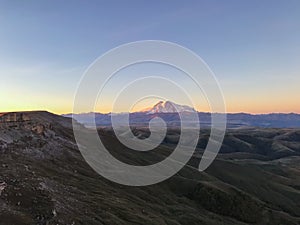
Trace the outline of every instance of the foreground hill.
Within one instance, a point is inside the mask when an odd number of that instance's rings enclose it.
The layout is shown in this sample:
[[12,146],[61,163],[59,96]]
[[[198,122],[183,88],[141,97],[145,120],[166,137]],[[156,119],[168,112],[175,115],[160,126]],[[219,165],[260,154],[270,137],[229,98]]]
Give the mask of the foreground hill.
[[[71,119],[44,112],[25,112],[0,114],[0,225],[51,224],[155,224],[159,225],[228,224],[300,224],[300,130],[292,129],[234,129],[228,131],[220,154],[207,171],[201,173],[195,168],[198,164],[209,135],[208,129],[203,131],[196,151],[188,165],[172,178],[159,184],[146,187],[128,187],[116,184],[106,180],[92,170],[83,159],[74,140]],[[176,144],[179,134],[177,129],[170,130],[162,145],[150,152],[136,152],[128,149],[118,142],[110,128],[99,129],[99,135],[112,154],[123,161],[137,165],[151,164],[168,156]],[[148,129],[139,127],[132,131],[141,138],[149,136]],[[88,134],[89,130],[84,128]]]

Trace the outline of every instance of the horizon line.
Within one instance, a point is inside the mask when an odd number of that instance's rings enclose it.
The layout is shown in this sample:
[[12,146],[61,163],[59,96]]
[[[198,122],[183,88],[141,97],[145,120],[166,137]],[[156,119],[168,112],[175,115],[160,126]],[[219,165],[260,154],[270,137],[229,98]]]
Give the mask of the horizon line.
[[[127,112],[106,112],[96,111],[73,113],[75,112],[69,112],[61,113],[46,109],[33,109],[31,110],[24,110],[4,111],[0,111],[0,114],[12,113],[33,112],[47,112],[58,115],[81,114],[97,113],[106,115],[109,114],[122,114],[127,113],[131,114],[136,113],[146,113],[141,111]],[[285,115],[293,114],[300,115],[300,112],[290,111],[292,112],[266,112],[258,113],[243,111],[234,112],[232,111],[224,113],[217,112],[201,111],[195,110],[197,114],[198,113],[218,114],[240,114],[257,115],[261,115],[280,114],[287,114]],[[165,114],[163,113],[151,113],[154,114]]]

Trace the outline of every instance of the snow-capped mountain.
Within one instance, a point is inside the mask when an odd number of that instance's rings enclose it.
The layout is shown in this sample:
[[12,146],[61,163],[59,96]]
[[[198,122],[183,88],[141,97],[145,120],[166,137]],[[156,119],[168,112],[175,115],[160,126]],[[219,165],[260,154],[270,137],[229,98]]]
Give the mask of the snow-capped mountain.
[[[157,116],[156,114],[171,126],[180,126],[181,122],[180,117],[177,112],[184,112],[189,113],[194,112],[198,113],[201,124],[201,127],[209,127],[211,124],[211,113],[207,112],[198,112],[193,108],[189,106],[181,105],[168,101],[160,101],[152,107],[136,112],[132,112],[129,116],[130,120],[130,125],[135,126],[148,126],[150,121]],[[244,113],[232,113],[227,115],[227,127],[233,128],[242,127],[261,127],[284,128],[300,128],[300,114],[296,114],[292,113],[288,114],[279,113],[267,114],[259,114],[255,115]],[[96,126],[112,126],[111,119],[113,113],[98,113],[90,112],[92,113],[70,114],[65,114],[64,117],[71,117],[83,124],[89,127],[93,127],[96,121]],[[119,118],[123,119],[123,113],[116,113],[115,119],[118,120]]]
[[196,112],[196,110],[190,106],[182,105],[177,104],[170,101],[159,101],[159,102],[152,107],[153,108],[148,108],[141,111],[142,112],[149,114],[160,113],[168,113],[185,112]]

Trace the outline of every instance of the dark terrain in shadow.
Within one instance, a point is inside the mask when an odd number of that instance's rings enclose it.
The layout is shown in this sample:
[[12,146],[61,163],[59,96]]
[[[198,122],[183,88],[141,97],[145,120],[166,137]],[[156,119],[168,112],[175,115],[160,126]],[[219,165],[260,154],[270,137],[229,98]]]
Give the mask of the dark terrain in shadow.
[[[113,183],[103,178],[90,168],[81,155],[74,140],[71,119],[44,112],[31,112],[20,115],[8,114],[1,115],[0,130],[0,225],[50,224],[106,224],[110,225],[125,224],[189,225],[198,224],[300,224],[300,129],[249,128],[228,130],[223,145],[217,158],[205,172],[199,172],[197,168],[209,136],[209,130],[201,131],[200,139],[194,155],[186,166],[173,177],[161,183],[145,187],[129,187]],[[111,153],[122,161],[137,165],[151,164],[160,161],[169,155],[178,141],[179,131],[175,129],[169,131],[162,144],[155,150],[148,152],[137,152],[126,148],[117,139],[110,128],[99,129],[99,136]],[[149,134],[147,129],[132,128],[135,135],[145,139]]]

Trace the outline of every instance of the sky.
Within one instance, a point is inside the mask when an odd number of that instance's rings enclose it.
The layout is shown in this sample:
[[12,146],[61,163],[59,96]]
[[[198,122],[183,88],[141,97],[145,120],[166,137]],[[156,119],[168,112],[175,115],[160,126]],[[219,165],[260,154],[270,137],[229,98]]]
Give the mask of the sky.
[[[0,0],[0,111],[46,110],[59,114],[71,112],[73,108],[73,99],[82,76],[89,66],[100,56],[111,49],[126,43],[143,40],[162,40],[176,43],[190,49],[201,57],[213,71],[222,89],[228,112],[268,113],[275,112],[300,112],[300,0],[284,0],[220,1],[191,1],[168,0],[162,1],[131,0],[125,1],[99,1],[56,0],[32,1]],[[186,89],[193,89],[179,72],[154,65],[154,70],[148,64],[133,70],[124,70],[110,87],[102,101],[98,101],[96,109],[102,112],[111,112],[111,96],[119,90],[130,77],[135,78],[142,73],[148,75],[163,73],[168,73],[167,77],[179,83],[186,83]],[[199,101],[195,107],[200,111],[209,111],[209,104]],[[173,102],[184,103],[180,96],[174,96]],[[138,106],[142,108],[151,102],[146,101]],[[196,98],[202,96],[194,91],[192,95]],[[125,111],[121,106],[116,111]]]

